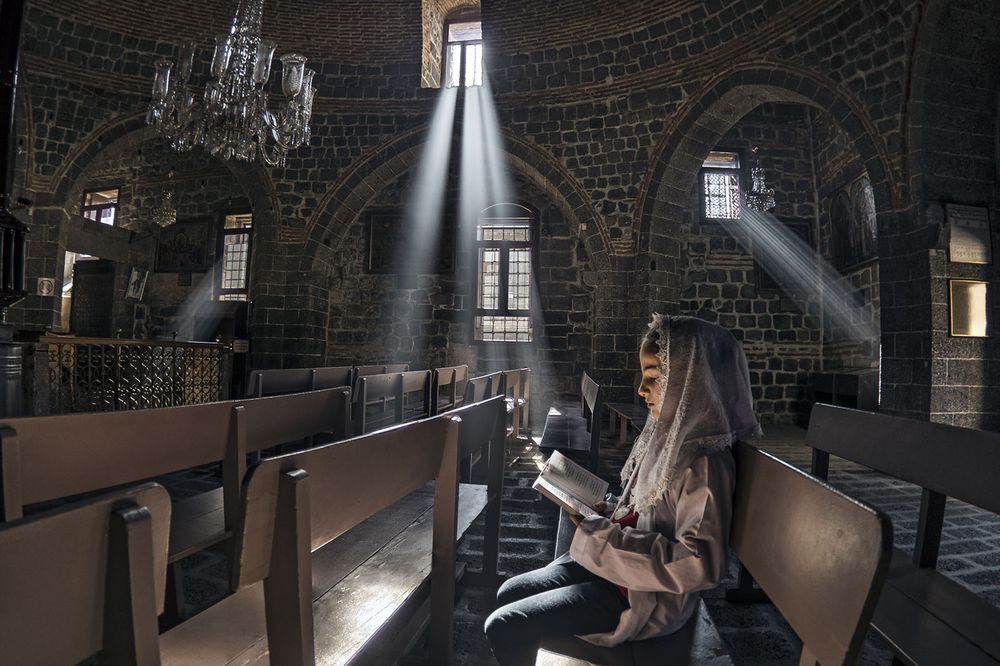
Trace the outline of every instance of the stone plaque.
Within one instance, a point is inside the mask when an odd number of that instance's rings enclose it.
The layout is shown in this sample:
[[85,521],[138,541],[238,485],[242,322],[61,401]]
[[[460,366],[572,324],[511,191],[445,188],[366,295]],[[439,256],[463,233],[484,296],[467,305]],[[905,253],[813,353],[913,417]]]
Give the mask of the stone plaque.
[[959,263],[988,264],[992,262],[990,224],[987,208],[954,204],[945,204],[946,218],[949,228],[949,261]]

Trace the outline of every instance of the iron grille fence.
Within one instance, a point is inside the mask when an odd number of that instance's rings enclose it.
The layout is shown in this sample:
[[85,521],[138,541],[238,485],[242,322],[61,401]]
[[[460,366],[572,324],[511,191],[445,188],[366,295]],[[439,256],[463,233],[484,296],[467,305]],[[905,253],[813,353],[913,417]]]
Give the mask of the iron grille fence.
[[38,395],[37,411],[53,414],[74,412],[113,411],[197,404],[227,399],[232,367],[232,350],[223,345],[212,343],[122,340],[117,339],[41,337],[36,352],[36,374],[46,373],[48,378],[36,377],[36,386],[47,395]]

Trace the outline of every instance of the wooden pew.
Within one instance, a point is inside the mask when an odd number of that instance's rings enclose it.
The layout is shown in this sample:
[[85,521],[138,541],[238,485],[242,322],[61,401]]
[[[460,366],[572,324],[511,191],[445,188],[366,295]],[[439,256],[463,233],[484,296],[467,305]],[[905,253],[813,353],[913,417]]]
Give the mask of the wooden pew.
[[334,387],[353,386],[354,378],[354,370],[352,366],[333,367],[256,370],[251,373],[248,384],[247,397],[261,397],[301,392]]
[[433,414],[439,414],[457,407],[463,404],[465,388],[468,381],[468,365],[456,366],[433,369],[432,386],[432,408]]
[[177,501],[171,531],[169,561],[172,565],[171,610],[179,614],[181,600],[179,562],[187,556],[226,541],[234,531],[247,455],[288,442],[327,432],[328,441],[342,439],[349,434],[350,390],[343,387],[296,394],[156,409],[19,418],[0,421],[0,480],[3,490],[2,519],[7,521],[22,517],[25,505],[71,497],[211,463],[222,463],[222,488]]
[[946,501],[948,497],[1000,514],[1000,488],[996,476],[1000,466],[1000,434],[820,404],[812,409],[806,443],[813,448],[812,471],[818,477],[827,478],[831,454],[921,487],[922,493],[915,548],[911,556],[897,548],[894,554],[885,589],[872,620],[873,629],[891,646],[898,662],[911,665],[951,663],[969,665],[1000,664],[1000,610],[971,591],[935,570],[944,522]]
[[159,664],[157,615],[163,610],[170,502],[167,492],[157,484],[146,484],[134,488],[118,491],[0,525],[0,645],[4,664],[80,664],[101,653],[100,664],[151,666]]
[[[354,434],[359,435],[384,427],[429,416],[431,411],[431,371],[411,371],[399,373],[358,376],[354,387],[352,415]],[[414,393],[420,394],[414,402]]]
[[[232,579],[239,591],[161,637],[164,665],[253,663],[269,652],[270,663],[294,666],[317,663],[391,663],[407,646],[396,639],[409,636],[424,626],[422,608],[429,608],[431,661],[445,665],[450,651],[455,583],[455,544],[486,503],[486,493],[479,489],[459,486],[457,476],[462,421],[448,414],[341,442],[262,461],[249,471],[237,540],[241,551]],[[499,405],[481,405],[483,416]],[[434,479],[433,491],[425,484]]]
[[581,378],[581,398],[579,403],[564,401],[553,403],[548,412],[539,446],[540,450],[548,454],[555,450],[576,458],[586,456],[586,463],[591,472],[598,473],[604,394],[603,388],[586,371]]
[[470,378],[466,383],[463,403],[478,402],[503,393],[502,376],[501,372],[495,372]]
[[502,371],[502,385],[510,406],[512,415],[510,433],[513,437],[518,437],[522,429],[529,430],[530,390],[530,369],[525,367],[519,369]]
[[[892,528],[888,517],[756,448],[740,443],[736,447],[737,479],[730,547],[756,579],[803,643],[800,664],[857,664],[863,647],[865,635],[889,566],[892,544]],[[628,643],[613,649],[599,648],[576,638],[543,642],[543,649],[600,664],[662,664],[683,665],[704,663],[704,655],[725,651],[719,638],[698,612],[680,631],[665,637]]]
[[383,364],[381,365],[372,365],[354,366],[354,374],[355,378],[365,376],[383,374],[393,374],[407,372],[411,369],[408,364]]

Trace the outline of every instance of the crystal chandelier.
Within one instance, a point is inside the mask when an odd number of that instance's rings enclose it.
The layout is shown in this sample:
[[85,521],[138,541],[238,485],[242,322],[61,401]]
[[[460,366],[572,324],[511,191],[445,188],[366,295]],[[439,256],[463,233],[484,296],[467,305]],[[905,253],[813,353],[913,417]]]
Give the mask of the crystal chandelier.
[[161,205],[157,206],[152,209],[152,216],[153,222],[162,228],[170,226],[176,222],[177,218],[177,213],[176,209],[172,204],[172,194],[169,190],[162,193]]
[[745,197],[747,206],[760,212],[767,212],[775,207],[774,189],[767,187],[763,170],[760,166],[758,151],[759,147],[752,148],[753,157],[753,164],[751,170],[752,187]]
[[282,56],[282,89],[286,98],[275,111],[270,109],[267,86],[276,45],[261,38],[261,23],[263,0],[240,0],[228,32],[217,36],[210,78],[199,101],[189,83],[195,55],[195,44],[187,43],[181,48],[176,67],[171,61],[162,60],[157,63],[152,98],[146,121],[164,135],[175,150],[186,151],[199,144],[213,155],[226,159],[253,160],[258,152],[268,166],[284,166],[287,152],[309,141],[312,104],[316,89],[311,86],[315,71],[305,67],[306,57],[293,53]]

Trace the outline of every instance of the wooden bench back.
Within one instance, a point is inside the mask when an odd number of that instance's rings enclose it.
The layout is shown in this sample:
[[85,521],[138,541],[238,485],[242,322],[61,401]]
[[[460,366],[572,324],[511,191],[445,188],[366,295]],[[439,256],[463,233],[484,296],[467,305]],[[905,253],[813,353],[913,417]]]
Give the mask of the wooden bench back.
[[585,371],[581,379],[581,403],[582,413],[586,423],[586,427],[591,436],[589,460],[590,469],[596,473],[599,465],[599,453],[604,406],[604,387],[599,384]]
[[313,664],[312,580],[310,554],[360,522],[434,479],[433,548],[436,563],[432,573],[431,632],[432,658],[450,652],[451,612],[454,599],[454,561],[458,490],[459,420],[445,415],[328,445],[265,460],[250,469],[244,491],[242,518],[236,537],[240,555],[233,569],[233,582],[236,589],[265,579],[269,648],[272,664]]
[[163,611],[171,501],[165,490],[156,484],[145,484],[23,519],[0,526],[0,642],[4,664],[77,664],[101,652],[103,664],[159,664],[157,615]]
[[463,403],[479,402],[488,398],[501,394],[504,389],[502,385],[502,372],[494,372],[470,378],[467,383]]
[[415,420],[432,416],[432,371],[408,371],[402,373],[403,415],[403,421]]
[[247,397],[260,397],[301,392],[319,389],[353,385],[354,373],[352,366],[333,367],[257,370],[251,372],[248,384]]
[[471,574],[471,579],[478,575],[485,585],[497,584],[498,551],[500,534],[501,502],[503,493],[506,432],[506,402],[504,396],[495,396],[477,403],[469,403],[449,412],[449,416],[460,418],[460,460],[464,461],[478,451],[483,451],[483,457],[487,462],[487,502],[484,529],[482,568],[478,574]]
[[530,369],[526,367],[518,369],[502,371],[503,384],[506,395],[513,401],[514,409],[513,419],[514,423],[514,436],[518,435],[521,428],[527,428],[529,423],[530,391]]
[[435,414],[450,410],[462,404],[466,385],[468,381],[468,365],[438,368],[433,371],[432,386],[432,409]]
[[380,365],[374,365],[354,366],[354,374],[355,378],[365,376],[381,374],[392,374],[406,372],[410,369],[408,364],[382,364]]
[[855,664],[863,647],[865,630],[870,622],[892,553],[892,528],[888,517],[779,460],[741,442],[736,446],[737,478],[730,546],[803,642],[803,663]]
[[996,476],[1000,466],[1000,434],[948,425],[821,404],[816,404],[812,410],[807,436],[808,445],[820,451],[838,456],[943,495],[952,497],[1000,514],[1000,488]]
[[93,491],[231,458],[238,463],[236,452],[250,453],[322,432],[346,437],[350,390],[344,387],[288,395],[157,409],[18,418],[0,422],[0,477],[3,493],[2,519],[19,518],[25,505]]

